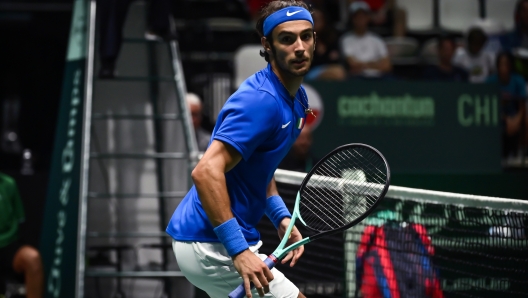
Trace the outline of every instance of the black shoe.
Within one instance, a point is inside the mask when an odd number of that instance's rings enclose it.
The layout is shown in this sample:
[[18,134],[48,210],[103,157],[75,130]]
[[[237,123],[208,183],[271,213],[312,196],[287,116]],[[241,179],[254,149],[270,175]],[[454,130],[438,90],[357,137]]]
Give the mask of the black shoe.
[[163,32],[152,30],[147,30],[145,33],[145,39],[152,41],[166,41],[177,40],[179,36],[175,33],[169,31],[171,30],[163,31]]

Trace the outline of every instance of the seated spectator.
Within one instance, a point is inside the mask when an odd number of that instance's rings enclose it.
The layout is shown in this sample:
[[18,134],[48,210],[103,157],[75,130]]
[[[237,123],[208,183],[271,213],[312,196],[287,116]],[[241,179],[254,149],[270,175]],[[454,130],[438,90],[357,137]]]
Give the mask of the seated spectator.
[[[396,0],[362,0],[368,4],[372,12],[370,23],[370,28],[379,34],[384,35],[391,35],[397,37],[402,37],[406,35],[406,13],[404,10],[397,6]],[[359,0],[348,0],[349,4]]]
[[306,75],[305,79],[310,80],[318,79],[337,80],[343,80],[346,76],[346,72],[344,68],[340,63],[340,55],[338,41],[338,34],[334,28],[327,23],[327,17],[325,13],[318,9],[314,9],[312,14],[314,22],[314,30],[316,33],[316,42],[313,60],[310,72]]
[[251,19],[255,21],[258,19],[260,10],[270,2],[273,0],[247,0],[247,4],[249,12]]
[[515,71],[524,77],[525,81],[528,79],[528,0],[519,0],[514,13],[515,27],[512,31],[502,36],[501,42],[503,49],[513,54]]
[[[487,80],[487,82],[499,84],[501,93],[500,95],[502,106],[502,115],[505,132],[503,136],[503,154],[507,157],[517,155],[521,144],[526,138],[528,126],[528,120],[523,124],[523,118],[525,118],[526,110],[526,103],[527,95],[525,83],[523,77],[517,74],[513,73],[513,59],[510,53],[502,52],[497,57],[497,74],[491,75]],[[523,125],[525,126],[523,135]]]
[[196,138],[199,151],[205,152],[210,142],[211,134],[207,131],[201,126],[202,122],[202,104],[200,99],[197,94],[192,93],[188,93],[186,97],[187,102],[189,106]]
[[387,48],[382,39],[378,36],[368,31],[368,25],[370,18],[370,9],[367,3],[360,1],[354,1],[349,8],[351,15],[351,20],[353,27],[351,32],[345,33],[341,39],[341,51],[345,57],[350,74],[358,76],[371,77],[380,77],[390,72],[392,67],[388,54]]
[[481,83],[486,81],[487,77],[495,71],[495,58],[492,53],[484,51],[483,48],[487,41],[487,34],[480,28],[473,27],[468,31],[467,40],[467,49],[463,47],[458,48],[453,59],[454,64],[465,69],[469,75],[469,81],[473,83]]
[[316,8],[324,12],[326,19],[326,23],[330,26],[334,27],[339,26],[342,17],[341,10],[341,0],[305,0],[302,1],[314,8]]
[[514,30],[504,35],[501,41],[502,46],[504,50],[510,52],[517,48],[524,48],[528,49],[528,0],[519,0],[516,6],[514,13],[515,26]]
[[425,68],[423,74],[423,78],[426,80],[440,81],[457,82],[467,82],[468,78],[468,74],[465,70],[460,67],[453,65],[452,61],[455,52],[456,44],[455,40],[451,37],[447,36],[442,36],[438,38],[437,48],[438,52],[438,65],[430,65]]
[[10,177],[4,174],[0,173],[0,282],[4,282],[3,278],[8,277],[23,277],[25,280],[27,298],[38,298],[43,297],[44,274],[40,254],[36,249],[23,243],[19,236],[19,226],[24,220],[24,209],[14,180]]
[[301,172],[309,172],[312,168],[319,160],[311,153],[311,149],[313,141],[312,134],[310,127],[306,125],[302,130],[299,136],[292,146],[292,147],[287,155],[282,161],[278,167],[282,169]]

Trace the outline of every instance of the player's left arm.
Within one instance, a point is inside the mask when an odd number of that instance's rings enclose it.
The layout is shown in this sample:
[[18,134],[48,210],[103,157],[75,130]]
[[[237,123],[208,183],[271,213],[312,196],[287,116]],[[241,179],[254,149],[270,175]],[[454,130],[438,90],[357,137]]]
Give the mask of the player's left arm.
[[[290,224],[291,216],[278,192],[278,191],[274,177],[268,185],[267,190],[266,214],[277,228],[279,237],[281,240],[285,235],[286,230],[289,224]],[[293,267],[304,252],[304,246],[300,246],[287,254],[287,256],[280,262],[284,264],[291,260],[290,266]],[[288,245],[296,242],[302,240],[302,235],[294,225],[288,241]]]

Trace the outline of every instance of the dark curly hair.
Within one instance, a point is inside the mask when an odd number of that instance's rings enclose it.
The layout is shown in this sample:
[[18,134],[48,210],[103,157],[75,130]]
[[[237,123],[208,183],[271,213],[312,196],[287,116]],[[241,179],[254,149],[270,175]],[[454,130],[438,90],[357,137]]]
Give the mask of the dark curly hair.
[[[271,33],[267,36],[264,36],[264,23],[265,19],[275,12],[287,7],[295,6],[300,7],[307,9],[312,14],[312,8],[308,5],[302,1],[296,0],[276,0],[278,1],[273,1],[269,3],[261,9],[259,18],[256,24],[256,29],[260,37],[266,37],[266,38],[270,44],[273,53],[275,53],[275,50],[273,46],[273,41]],[[264,50],[260,50],[260,56],[265,58],[266,62],[270,62],[270,58],[268,53]]]

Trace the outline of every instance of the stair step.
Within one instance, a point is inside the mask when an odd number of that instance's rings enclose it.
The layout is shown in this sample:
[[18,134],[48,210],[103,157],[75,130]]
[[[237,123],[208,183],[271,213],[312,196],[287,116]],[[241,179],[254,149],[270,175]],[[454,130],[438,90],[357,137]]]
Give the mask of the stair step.
[[176,277],[184,277],[183,273],[179,271],[122,271],[118,272],[93,270],[88,270],[84,273],[86,277],[105,277],[110,278],[114,277],[121,278],[155,278]]
[[182,119],[180,114],[176,114],[172,113],[153,115],[141,114],[108,114],[96,113],[92,115],[92,120],[152,120],[178,120]]
[[105,153],[91,152],[89,157],[96,159],[147,159],[151,158],[156,159],[184,159],[189,158],[187,154],[179,152],[174,152],[152,153]]
[[130,82],[139,81],[151,81],[149,82],[155,81],[159,81],[174,82],[174,77],[164,76],[160,77],[156,76],[118,76],[111,78],[100,78],[97,76],[94,77],[95,80],[104,81],[132,81]]
[[119,238],[152,238],[167,237],[171,237],[165,232],[158,231],[148,232],[101,232],[91,231],[87,233],[87,236],[91,238],[112,238],[110,237]]
[[146,198],[182,198],[188,193],[183,191],[177,191],[173,192],[149,193],[102,193],[92,192],[88,194],[88,198],[96,198],[105,199],[112,198],[123,199]]
[[158,43],[160,44],[167,43],[169,42],[161,39],[158,39],[154,40],[143,38],[137,37],[139,38],[127,37],[129,38],[124,38],[123,41],[125,43]]

